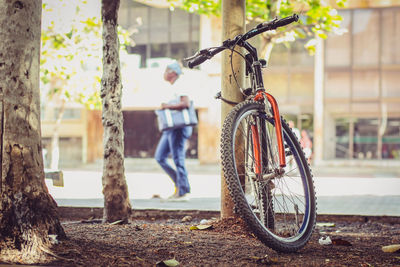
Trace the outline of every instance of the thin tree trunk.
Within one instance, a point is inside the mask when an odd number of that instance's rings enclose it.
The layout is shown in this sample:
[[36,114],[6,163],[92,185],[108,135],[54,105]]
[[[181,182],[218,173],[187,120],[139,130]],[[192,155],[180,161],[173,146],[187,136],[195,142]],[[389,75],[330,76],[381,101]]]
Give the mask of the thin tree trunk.
[[65,233],[60,223],[56,203],[50,195],[44,181],[44,173],[41,141],[40,118],[39,64],[41,24],[41,1],[22,0],[16,1],[0,0],[0,104],[1,108],[0,121],[1,152],[0,203],[0,261],[29,264],[49,261],[49,252],[50,245],[48,234],[54,234],[61,238],[65,238]]
[[51,169],[55,170],[59,168],[59,154],[60,156],[59,149],[59,130],[64,112],[65,112],[65,108],[66,102],[64,99],[62,99],[60,108],[55,124],[53,131],[52,139],[51,144],[51,154],[50,169]]
[[[243,34],[245,27],[245,0],[222,0],[222,16],[223,40],[234,37],[239,34]],[[222,96],[228,100],[239,102],[243,100],[243,96],[232,77],[232,73],[229,54],[231,52],[224,52],[222,60]],[[221,173],[222,178],[221,181],[221,218],[225,218],[234,216],[234,212],[233,209],[234,205],[231,197],[230,197],[225,178],[223,173]],[[244,73],[244,64],[242,59],[237,54],[233,54],[232,59],[235,74],[238,79],[239,83],[243,83]],[[221,102],[221,118],[223,123],[227,115],[232,108],[232,106],[222,101]]]
[[268,63],[272,52],[272,50],[274,45],[272,41],[267,38],[263,37],[265,38],[262,38],[262,42],[260,48],[260,58],[264,58]]
[[102,179],[104,199],[104,207],[103,222],[112,222],[120,220],[128,223],[131,212],[131,206],[129,201],[128,192],[124,171],[124,153],[123,130],[123,119],[121,107],[121,97],[122,89],[120,68],[119,55],[119,42],[117,32],[117,16],[120,0],[102,0],[103,43],[103,74],[101,87],[101,91],[104,133],[104,150],[103,175]]
[[281,1],[282,0],[274,0],[271,8],[271,18],[273,18],[280,15]]

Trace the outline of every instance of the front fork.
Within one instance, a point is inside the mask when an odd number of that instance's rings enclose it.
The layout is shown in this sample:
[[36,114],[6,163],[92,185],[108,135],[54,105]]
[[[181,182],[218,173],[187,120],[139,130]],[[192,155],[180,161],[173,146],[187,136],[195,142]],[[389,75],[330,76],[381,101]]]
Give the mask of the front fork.
[[[259,90],[254,98],[255,101],[263,102],[266,97],[272,108],[275,125],[278,147],[279,161],[280,169],[277,174],[283,173],[283,169],[286,165],[286,160],[284,147],[282,126],[281,119],[277,103],[274,97],[264,91]],[[256,174],[262,174],[262,163],[264,159],[262,158],[261,151],[259,132],[257,128],[257,124],[251,126],[253,142],[253,149],[255,160],[255,170]],[[263,146],[266,144],[262,144]]]

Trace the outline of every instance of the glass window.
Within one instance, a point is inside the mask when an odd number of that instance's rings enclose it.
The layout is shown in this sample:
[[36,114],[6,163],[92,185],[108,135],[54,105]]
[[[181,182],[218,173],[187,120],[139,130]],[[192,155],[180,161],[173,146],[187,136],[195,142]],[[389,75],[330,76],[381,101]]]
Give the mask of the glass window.
[[137,29],[133,36],[136,46],[132,47],[128,47],[128,53],[141,55],[141,67],[146,67],[150,59],[157,58],[168,58],[181,59],[195,53],[199,47],[199,40],[200,16],[195,14],[191,14],[179,9],[172,11],[166,8],[156,8],[126,0],[121,2],[120,20],[130,27],[130,30]]
[[385,97],[400,97],[400,80],[399,71],[391,70],[386,70],[382,72],[382,95]]
[[194,42],[199,42],[200,38],[200,15],[190,14],[191,17],[192,29],[190,30],[191,34],[191,40]]
[[287,66],[289,61],[289,49],[283,44],[275,44],[273,48],[271,54],[268,66],[274,67],[275,66]]
[[377,71],[354,71],[353,74],[353,97],[356,98],[375,98],[379,97],[379,72]]
[[292,73],[290,79],[289,98],[291,102],[304,104],[308,102],[308,103],[312,104],[313,102],[313,97],[314,95],[313,84],[309,82],[314,80],[313,79],[313,73]]
[[151,25],[150,36],[150,42],[153,43],[167,43],[168,41],[168,32],[169,18],[168,20],[169,13],[169,9],[163,8],[151,8],[150,11],[150,21]]
[[189,14],[185,12],[182,10],[177,9],[171,12],[171,41],[175,43],[176,42],[184,42],[189,40],[190,29],[188,28],[190,27]]
[[189,56],[188,53],[188,46],[191,44],[187,43],[172,43],[171,46],[171,58],[177,59],[181,59],[186,57]]
[[165,57],[167,54],[167,44],[153,44],[155,43],[151,44],[150,48],[151,54],[150,52],[151,58],[156,58]]
[[189,49],[189,54],[186,56],[190,56],[193,55],[200,49],[199,47],[199,43],[197,42],[191,42],[193,43],[188,43],[186,44],[190,46]]
[[[339,35],[331,33],[328,38],[326,42],[326,66],[350,66],[350,53],[351,33],[344,33],[343,35]],[[350,30],[349,28],[350,24],[351,17],[350,15],[350,11],[340,11],[339,13],[343,18],[341,25],[342,28]]]
[[393,49],[396,51],[395,58],[396,58],[395,62],[398,64],[400,64],[400,51],[398,48],[400,44],[400,8],[397,8],[395,11],[395,24],[396,22],[395,28],[396,30],[394,35],[395,40]]
[[367,116],[366,114],[370,114],[372,116],[378,116],[377,114],[381,113],[380,112],[380,104],[377,99],[376,101],[374,101],[368,102],[370,101],[362,102],[353,102],[351,105],[351,109],[353,114],[355,114]]
[[395,116],[399,116],[400,114],[400,103],[392,102],[388,102],[386,103],[382,103],[382,109],[387,111],[388,114],[391,114]]
[[349,120],[347,119],[336,119],[335,124],[336,137],[335,140],[336,140],[335,145],[335,157],[338,158],[349,158]]
[[400,64],[400,50],[398,47],[400,44],[400,9],[384,9],[382,12],[382,37],[384,41],[381,42],[382,46],[382,54],[381,56],[383,64]]
[[330,102],[326,101],[328,102],[325,105],[325,109],[331,114],[341,114],[341,115],[350,113],[350,106],[351,106],[350,102],[346,101],[336,101]]
[[278,72],[268,72],[268,68],[267,70],[263,76],[266,90],[269,92],[277,99],[278,103],[282,103],[287,102],[288,96],[288,75],[284,73]]
[[[81,109],[71,108],[66,108],[64,111],[62,118],[63,119],[67,119],[65,120],[72,119],[80,119],[81,117]],[[54,120],[56,120],[58,118],[60,110],[59,108],[55,108],[54,111]]]
[[129,54],[136,54],[140,55],[140,67],[145,67],[146,65],[146,45],[137,45],[133,47],[127,47],[127,50]]
[[378,65],[379,41],[380,34],[379,33],[379,10],[358,9],[354,11],[353,24],[353,52],[354,65],[371,66],[371,65],[375,66]]
[[354,123],[354,134],[353,141],[354,139],[353,150],[354,152],[353,157],[359,159],[377,159],[377,142],[379,119],[356,119]]
[[340,71],[328,71],[330,72],[326,72],[325,79],[325,98],[332,99],[337,99],[350,98],[350,73],[348,72]]
[[386,125],[384,134],[382,138],[382,158],[385,159],[395,159],[399,160],[400,158],[400,118],[392,118],[385,121],[387,122],[383,121],[383,125]]
[[44,111],[46,111],[45,106],[46,105],[42,104],[40,106],[40,118],[42,121],[45,120],[46,116],[46,112]]
[[138,31],[134,33],[133,38],[136,44],[145,44],[148,42],[149,16],[149,7],[143,6],[138,6],[140,7],[129,8],[129,15],[127,18],[127,27],[123,27],[130,30],[136,29]]
[[292,66],[313,66],[314,61],[314,57],[310,55],[309,54],[307,50],[305,49],[304,45],[307,43],[308,39],[298,39],[294,42],[290,44],[290,51],[291,55],[290,60]]

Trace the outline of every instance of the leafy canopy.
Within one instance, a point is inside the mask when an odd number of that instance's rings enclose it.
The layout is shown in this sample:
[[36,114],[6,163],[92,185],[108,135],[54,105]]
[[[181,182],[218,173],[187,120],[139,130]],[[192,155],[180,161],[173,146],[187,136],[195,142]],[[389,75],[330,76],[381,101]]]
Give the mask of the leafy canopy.
[[[91,109],[101,109],[101,102],[99,94],[102,71],[102,28],[100,16],[100,8],[101,0],[96,5],[95,1],[91,1],[89,5],[85,0],[43,0],[42,31],[41,40],[42,46],[41,53],[40,68],[42,95],[47,95],[49,99],[56,96],[68,102],[76,102],[82,104]],[[126,31],[119,29],[120,43],[125,44],[130,42],[129,35]]]
[[[293,41],[297,38],[305,38],[309,36],[314,37],[316,35],[322,38],[326,38],[328,32],[334,32],[340,34],[344,31],[340,27],[342,18],[332,6],[325,5],[323,0],[246,0],[246,18],[248,22],[263,22],[271,20],[277,17],[282,18],[299,12],[300,17],[300,23],[295,23],[277,30],[263,34],[264,42],[268,43],[270,42],[275,43]],[[221,0],[168,0],[172,7],[178,7],[191,12],[195,12],[200,14],[221,16]],[[343,8],[348,0],[336,0],[336,5]],[[308,43],[310,52],[313,52],[313,41]]]

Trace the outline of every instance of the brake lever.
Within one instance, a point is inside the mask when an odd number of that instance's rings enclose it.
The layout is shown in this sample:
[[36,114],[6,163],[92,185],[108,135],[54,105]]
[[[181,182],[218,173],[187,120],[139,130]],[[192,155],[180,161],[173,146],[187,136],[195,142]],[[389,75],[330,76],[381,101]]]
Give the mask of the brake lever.
[[256,28],[257,29],[259,29],[267,26],[272,25],[276,22],[278,21],[278,17],[275,17],[274,19],[268,22],[264,22],[257,25]]
[[189,61],[197,57],[200,53],[199,52],[201,51],[196,52],[193,56],[192,56],[185,58],[183,58],[183,61],[186,61],[184,62]]

